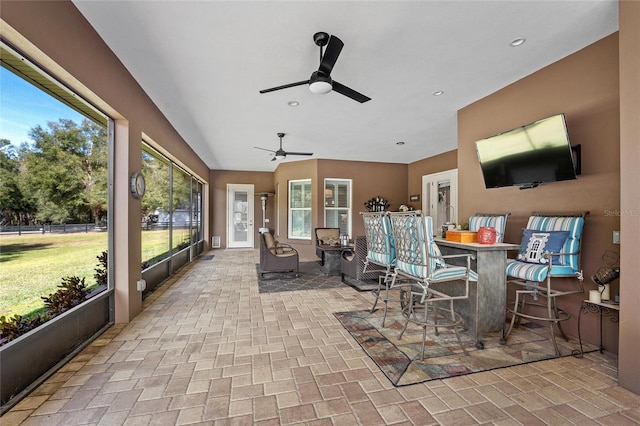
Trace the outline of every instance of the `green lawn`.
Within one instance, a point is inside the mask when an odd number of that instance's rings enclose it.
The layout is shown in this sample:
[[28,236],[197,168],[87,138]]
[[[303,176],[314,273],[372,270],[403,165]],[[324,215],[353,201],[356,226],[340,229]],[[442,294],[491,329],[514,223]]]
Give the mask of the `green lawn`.
[[[107,249],[107,232],[62,234],[41,234],[5,235],[0,236],[0,314],[9,317],[15,314],[26,315],[44,306],[41,296],[47,296],[56,290],[63,277],[72,276],[84,277],[88,286],[95,286],[94,271],[98,264],[97,256]],[[156,231],[142,231],[143,261],[150,259],[168,252],[168,233],[165,229]]]
[[95,285],[94,270],[98,263],[97,256],[107,249],[107,233],[81,233],[77,234],[24,234],[20,236],[0,236],[0,315],[10,316],[16,314],[24,315],[42,307],[43,303],[41,297],[56,291],[63,277],[72,276],[84,277],[89,286]]

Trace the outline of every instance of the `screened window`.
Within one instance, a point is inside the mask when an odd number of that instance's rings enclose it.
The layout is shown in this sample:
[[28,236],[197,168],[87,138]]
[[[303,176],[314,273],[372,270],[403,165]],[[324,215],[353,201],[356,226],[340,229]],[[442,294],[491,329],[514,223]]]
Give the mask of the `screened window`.
[[192,175],[147,144],[143,143],[142,162],[142,171],[145,177],[146,185],[146,193],[141,200],[142,228],[142,269],[144,270],[170,257],[176,253],[203,241],[203,232],[202,197],[204,185]]
[[142,254],[142,270],[157,263],[169,256],[170,238],[169,226],[170,222],[169,212],[170,198],[170,178],[169,174],[170,164],[166,158],[151,148],[143,144],[142,161],[142,172],[145,177],[146,187],[146,192],[141,201],[142,229],[141,242]]
[[109,245],[109,159],[112,134],[108,131],[113,121],[10,46],[0,40],[0,109],[2,117],[0,128],[0,231],[2,247],[0,254],[0,315],[9,318],[15,315],[32,319],[39,317],[46,321],[52,313],[45,306],[43,299],[57,292],[65,280],[83,282],[89,290],[110,285],[106,268],[106,258]]
[[351,180],[347,179],[325,179],[324,193],[325,207],[325,226],[328,227],[340,228],[341,235],[351,235]]
[[293,180],[289,182],[289,212],[288,237],[294,239],[311,239],[311,232],[312,228],[311,217],[312,195],[311,188],[311,179],[305,180]]
[[172,247],[175,251],[184,249],[190,245],[191,211],[191,176],[183,170],[175,165],[173,165],[172,188],[172,211],[173,215],[172,228]]

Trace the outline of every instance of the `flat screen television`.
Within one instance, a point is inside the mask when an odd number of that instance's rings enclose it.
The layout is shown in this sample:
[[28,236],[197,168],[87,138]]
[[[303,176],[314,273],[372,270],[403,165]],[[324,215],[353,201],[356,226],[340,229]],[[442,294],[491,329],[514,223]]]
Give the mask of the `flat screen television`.
[[564,114],[558,114],[476,142],[476,149],[486,188],[496,188],[510,186],[520,186],[521,189],[532,188],[544,183],[576,179],[578,173],[573,153],[577,148],[572,149],[568,136]]

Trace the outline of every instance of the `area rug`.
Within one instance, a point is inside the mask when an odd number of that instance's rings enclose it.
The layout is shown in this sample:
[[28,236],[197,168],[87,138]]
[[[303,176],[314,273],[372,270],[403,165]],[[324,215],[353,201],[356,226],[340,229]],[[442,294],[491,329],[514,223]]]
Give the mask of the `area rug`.
[[[400,341],[398,337],[404,325],[404,317],[396,310],[389,310],[384,327],[381,327],[383,312],[381,308],[372,313],[368,311],[339,312],[334,314],[344,327],[349,332],[395,387],[403,386],[501,368],[556,358],[554,348],[548,337],[549,330],[548,326],[530,322],[522,323],[519,328],[513,330],[507,340],[506,345],[500,345],[498,332],[483,334],[479,337],[484,345],[484,349],[476,349],[473,331],[458,332],[469,355],[464,355],[452,330],[440,328],[438,337],[432,329],[427,328],[427,335],[424,360],[419,360],[422,337],[422,329],[414,325],[410,324]],[[556,338],[562,356],[576,355],[580,348],[578,340],[572,339],[567,343],[561,336]],[[595,351],[597,347],[583,343],[583,352]]]
[[344,283],[352,287],[356,290],[360,292],[364,292],[376,290],[378,289],[378,280],[359,280],[346,276],[342,277],[343,284]]
[[337,288],[340,287],[345,288],[348,286],[341,282],[340,276],[328,276],[321,272],[319,262],[299,262],[299,275],[297,278],[294,273],[265,273],[264,276],[261,275],[259,265],[256,265],[256,271],[258,278],[259,293],[266,293],[290,291]]

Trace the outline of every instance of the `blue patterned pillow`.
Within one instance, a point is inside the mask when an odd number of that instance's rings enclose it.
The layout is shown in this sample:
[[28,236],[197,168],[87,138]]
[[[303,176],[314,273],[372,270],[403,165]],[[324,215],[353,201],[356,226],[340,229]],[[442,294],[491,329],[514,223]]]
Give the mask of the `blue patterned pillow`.
[[[539,231],[526,228],[523,232],[523,238],[521,243],[520,250],[517,256],[517,260],[528,263],[543,264],[548,264],[549,259],[544,256],[548,253],[560,253],[569,234],[569,231]],[[553,256],[553,264],[560,264],[559,256]]]

